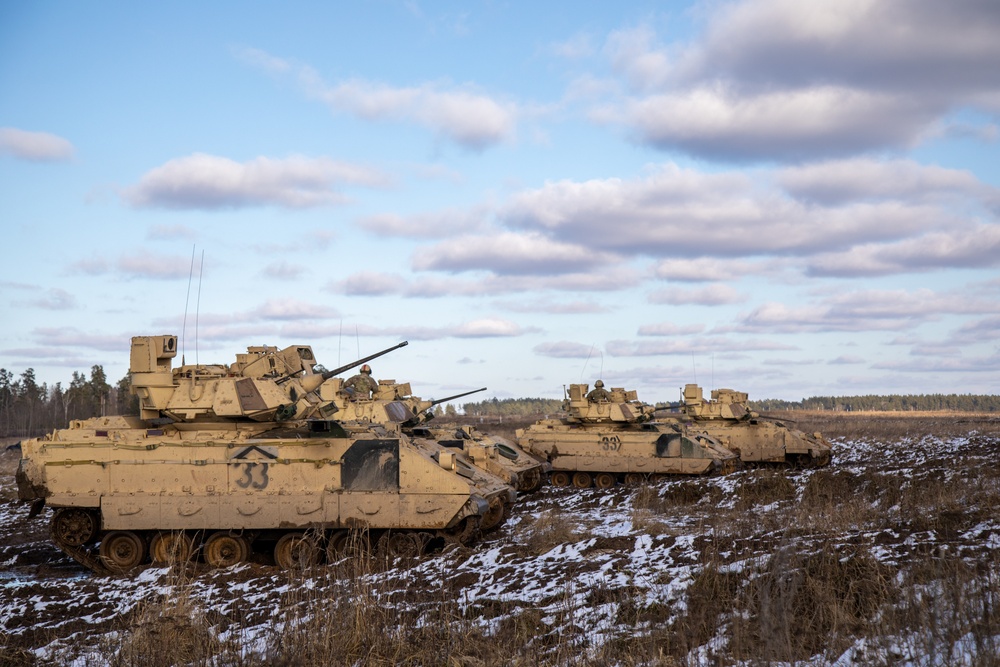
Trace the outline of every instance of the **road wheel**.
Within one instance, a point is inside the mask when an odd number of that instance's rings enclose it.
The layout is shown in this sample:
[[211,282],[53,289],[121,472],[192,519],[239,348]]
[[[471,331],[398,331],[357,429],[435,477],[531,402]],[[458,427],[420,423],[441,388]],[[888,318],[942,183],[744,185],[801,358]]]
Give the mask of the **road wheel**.
[[601,489],[612,489],[616,484],[616,479],[614,475],[610,473],[599,473],[595,478],[595,485]]
[[571,479],[570,474],[566,471],[556,471],[550,474],[550,481],[554,487],[564,487],[569,486]]
[[317,565],[320,560],[320,550],[315,540],[305,534],[296,532],[291,532],[282,536],[277,543],[274,550],[274,558],[277,565],[283,569],[296,570],[306,569]]
[[146,545],[142,538],[132,531],[112,531],[102,537],[99,552],[102,561],[107,568],[115,572],[121,573],[136,567],[144,561],[146,554]]
[[352,557],[359,557],[370,553],[369,535],[367,530],[341,530],[332,534],[327,540],[327,562],[334,562],[346,556]]
[[645,481],[645,476],[641,473],[627,473],[625,476],[625,484],[629,486],[637,486],[642,485]]
[[527,471],[520,476],[519,491],[523,493],[533,493],[537,491],[541,488],[543,481],[541,470],[536,468]]
[[498,496],[489,501],[489,506],[486,512],[481,519],[481,529],[484,531],[489,531],[501,525],[506,515],[506,510],[504,500]]
[[192,559],[194,552],[194,546],[193,539],[185,533],[180,531],[161,531],[154,536],[150,547],[150,555],[153,562],[160,564],[185,563]]
[[592,478],[589,473],[580,471],[575,473],[573,476],[573,484],[575,487],[583,489],[588,488],[592,485]]
[[97,535],[98,529],[98,517],[93,511],[77,508],[59,508],[53,516],[51,526],[52,535],[57,542],[73,547],[78,547],[92,542]]
[[220,568],[229,567],[244,561],[248,558],[250,549],[248,541],[243,536],[223,531],[219,531],[211,535],[203,547],[203,555],[205,560],[210,566]]
[[378,554],[390,561],[397,558],[408,559],[417,558],[421,553],[423,545],[422,540],[418,534],[404,531],[388,531],[382,535],[378,542],[377,549]]

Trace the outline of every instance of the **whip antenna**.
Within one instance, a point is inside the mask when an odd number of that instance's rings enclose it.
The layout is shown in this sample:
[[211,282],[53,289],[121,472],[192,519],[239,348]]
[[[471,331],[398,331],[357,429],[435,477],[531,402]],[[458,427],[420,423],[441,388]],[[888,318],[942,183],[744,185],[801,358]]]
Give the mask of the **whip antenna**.
[[188,310],[191,285],[193,274],[195,255],[195,246],[193,243],[192,250],[192,254],[189,272],[189,279],[186,296],[181,339],[182,359],[181,366],[185,365],[185,354],[184,356],[185,346],[186,322]]
[[204,256],[204,249],[201,258],[201,263],[199,269],[199,282],[196,306],[195,335],[196,361],[196,366],[199,365],[198,348],[198,326],[200,310],[200,298],[203,274]]
[[590,350],[583,366],[581,370],[580,381],[582,383],[586,369],[588,363],[596,346],[594,343],[590,349]]

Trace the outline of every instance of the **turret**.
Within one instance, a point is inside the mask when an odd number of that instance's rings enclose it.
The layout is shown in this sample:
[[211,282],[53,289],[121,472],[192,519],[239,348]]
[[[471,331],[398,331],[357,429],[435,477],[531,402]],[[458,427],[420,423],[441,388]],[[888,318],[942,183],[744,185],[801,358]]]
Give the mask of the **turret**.
[[339,373],[406,345],[402,343],[331,371],[315,374],[316,359],[310,346],[296,345],[281,349],[270,346],[253,346],[237,356],[234,364],[195,364],[172,368],[172,360],[176,355],[177,337],[173,335],[133,337],[130,366],[133,392],[140,400],[140,417],[149,423],[168,422],[266,422],[327,417],[337,410],[329,400],[324,400],[316,390],[328,379]]
[[702,388],[695,384],[686,384],[683,391],[683,412],[697,420],[743,420],[757,418],[757,414],[747,407],[748,395],[744,392],[740,392],[724,388],[711,391],[711,400],[704,400]]
[[320,397],[336,407],[336,419],[346,421],[357,421],[384,424],[399,424],[404,427],[410,427],[427,421],[433,417],[432,408],[442,403],[486,390],[486,387],[430,401],[411,395],[410,383],[398,383],[390,379],[379,380],[378,389],[370,399],[350,396],[341,390],[342,382],[338,379],[333,379],[320,386]]
[[653,414],[653,407],[643,403],[638,400],[636,391],[617,387],[611,388],[609,400],[592,401],[587,398],[588,384],[569,384],[568,397],[563,405],[571,419],[583,422],[615,422],[638,423],[650,420]]

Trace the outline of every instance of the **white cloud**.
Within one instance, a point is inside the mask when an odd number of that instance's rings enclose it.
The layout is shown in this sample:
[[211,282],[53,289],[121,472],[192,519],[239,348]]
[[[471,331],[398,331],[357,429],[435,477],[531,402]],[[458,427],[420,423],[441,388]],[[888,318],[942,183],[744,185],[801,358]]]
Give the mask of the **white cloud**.
[[737,326],[717,328],[718,332],[810,333],[840,331],[898,331],[912,329],[922,323],[935,320],[946,314],[988,314],[995,311],[996,305],[991,300],[968,297],[959,293],[940,293],[925,289],[911,290],[861,290],[835,294],[819,302],[802,306],[790,306],[780,303],[770,302],[763,304],[741,319]]
[[695,259],[675,258],[660,261],[655,266],[653,272],[657,278],[683,282],[708,282],[732,280],[743,276],[771,272],[774,268],[762,262],[751,262],[725,258],[700,257]]
[[404,216],[390,213],[373,215],[360,219],[358,223],[361,227],[373,233],[386,236],[425,239],[453,236],[457,234],[478,231],[484,229],[487,223],[488,210],[484,205],[467,209],[446,209],[438,212]]
[[686,325],[679,325],[669,322],[660,323],[640,326],[637,333],[641,336],[685,336],[699,334],[706,328],[702,324]]
[[595,356],[595,349],[593,345],[589,345],[567,341],[558,341],[556,342],[542,343],[535,346],[533,350],[537,355],[554,358],[572,358],[587,359]]
[[210,209],[273,206],[304,208],[342,203],[346,198],[334,188],[340,185],[385,186],[389,181],[385,175],[367,167],[328,159],[297,156],[281,159],[261,157],[242,163],[218,156],[197,153],[186,157],[173,159],[145,174],[137,185],[124,189],[123,196],[132,206],[180,209]]
[[1000,266],[1000,225],[983,225],[969,226],[963,225],[954,230],[929,234],[889,244],[868,244],[857,246],[846,252],[820,254],[808,262],[808,274],[815,276],[837,276],[844,277],[884,275],[945,269],[988,268]]
[[696,155],[727,159],[801,159],[814,156],[846,155],[852,152],[912,146],[933,133],[950,112],[971,107],[995,114],[1000,107],[1000,73],[994,64],[1000,60],[1000,13],[990,1],[966,0],[943,4],[934,0],[834,0],[804,3],[791,0],[746,0],[707,5],[705,31],[695,42],[669,49],[656,43],[654,32],[647,26],[609,34],[605,50],[612,66],[638,94],[614,108],[595,111],[595,116],[609,122],[625,122],[643,142],[666,149],[679,148]]
[[425,83],[417,86],[401,87],[359,79],[353,79],[332,85],[327,83],[315,72],[304,67],[300,72],[300,80],[309,94],[325,103],[334,110],[346,112],[367,120],[387,120],[413,122],[433,130],[437,134],[469,149],[480,150],[513,138],[519,112],[515,104],[499,101],[472,88],[446,88],[443,84]]
[[43,162],[58,162],[70,160],[74,154],[74,146],[66,139],[50,133],[29,131],[11,127],[0,127],[0,154],[7,153],[17,158],[30,161]]
[[618,357],[672,355],[684,355],[723,352],[736,352],[773,350],[797,350],[795,346],[768,340],[746,339],[739,340],[719,337],[693,339],[640,341],[614,340],[607,343],[606,350],[610,355]]
[[506,233],[484,236],[468,236],[446,241],[422,250],[415,256],[412,263],[415,271],[432,270],[454,272],[488,270],[500,273],[549,275],[572,272],[579,272],[613,263],[617,259],[612,253],[598,252],[576,244],[554,241],[538,233]]
[[271,278],[279,280],[294,280],[302,276],[305,271],[305,267],[300,264],[294,264],[283,261],[272,262],[265,266],[261,271],[262,275]]
[[651,303],[659,304],[680,305],[692,304],[697,305],[719,305],[743,302],[747,300],[748,296],[739,292],[729,285],[723,284],[713,284],[703,288],[693,289],[686,289],[670,288],[656,291],[650,294],[648,298]]
[[303,319],[324,319],[335,318],[340,316],[337,310],[327,306],[319,305],[295,299],[283,299],[277,300],[273,299],[267,301],[247,314],[249,319],[280,320],[292,321]]

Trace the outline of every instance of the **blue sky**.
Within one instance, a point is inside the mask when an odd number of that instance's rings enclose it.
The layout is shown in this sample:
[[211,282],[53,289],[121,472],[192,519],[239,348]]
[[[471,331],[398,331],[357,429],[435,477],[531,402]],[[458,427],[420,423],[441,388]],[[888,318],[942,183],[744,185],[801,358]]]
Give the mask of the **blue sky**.
[[[486,385],[486,396],[561,396],[564,383],[596,380],[637,389],[646,401],[673,400],[685,382],[737,388],[758,399],[878,393],[997,393],[1000,389],[1000,67],[1000,5],[991,0],[843,0],[824,2],[758,0],[741,2],[591,3],[261,3],[7,3],[0,8],[0,214],[8,251],[0,275],[0,365],[18,374],[29,366],[50,385],[101,363],[114,381],[126,373],[130,336],[181,332],[187,301],[186,360],[228,364],[246,345],[310,344],[328,368],[407,339],[411,345],[375,363],[375,376],[411,382],[417,394],[434,397]],[[197,271],[187,293],[193,253]]]

